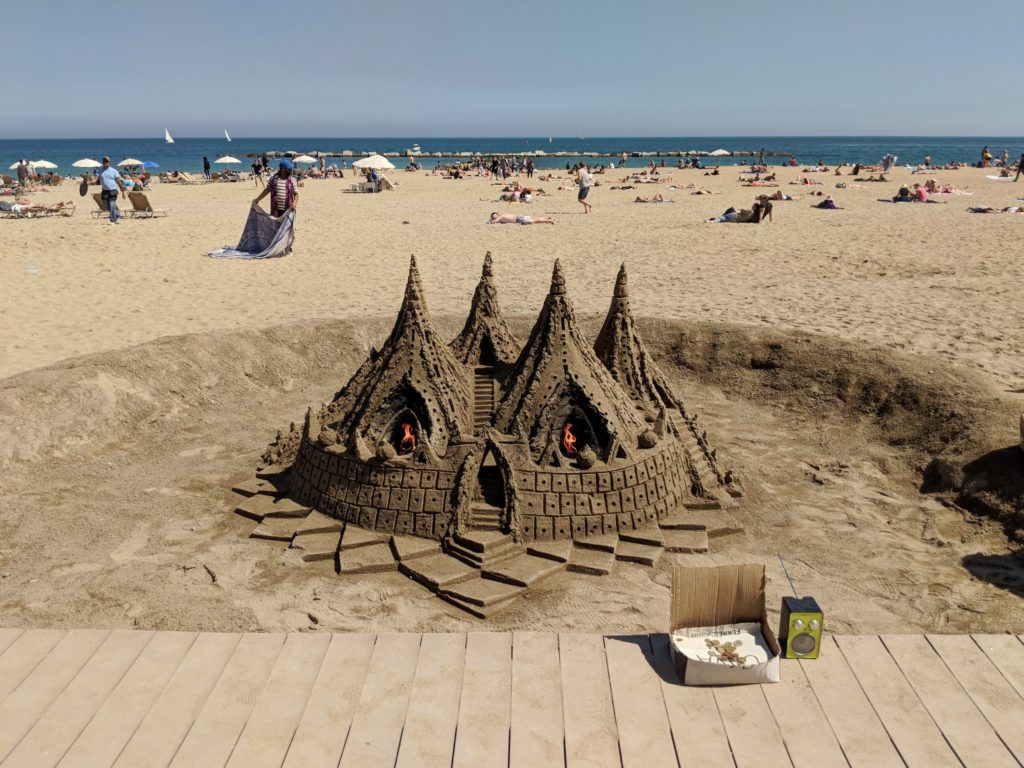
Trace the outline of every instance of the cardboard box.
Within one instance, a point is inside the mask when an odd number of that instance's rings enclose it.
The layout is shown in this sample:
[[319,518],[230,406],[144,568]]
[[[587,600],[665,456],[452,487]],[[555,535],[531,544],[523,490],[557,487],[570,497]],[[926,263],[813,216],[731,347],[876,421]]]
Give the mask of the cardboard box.
[[[761,563],[710,567],[673,567],[670,618],[670,652],[673,663],[684,685],[725,685],[779,682],[781,648],[767,621],[765,601],[765,570]],[[677,629],[705,629],[709,637],[725,626],[751,623],[758,624],[768,652],[766,661],[741,665],[730,665],[697,659],[683,654],[672,636]]]

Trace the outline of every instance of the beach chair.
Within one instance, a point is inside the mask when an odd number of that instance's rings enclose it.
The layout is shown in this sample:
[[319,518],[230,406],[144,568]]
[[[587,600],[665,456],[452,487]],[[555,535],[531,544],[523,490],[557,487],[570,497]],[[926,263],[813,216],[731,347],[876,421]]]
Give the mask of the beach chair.
[[0,212],[3,218],[39,218],[59,216],[68,217],[73,216],[77,206],[72,202],[60,206],[57,210],[33,211],[28,213],[24,213],[12,211],[6,211]]
[[97,206],[97,209],[89,211],[93,216],[98,219],[105,216],[109,216],[109,210],[106,203],[103,199],[101,193],[97,192],[92,194],[92,198],[95,202]]
[[161,209],[154,209],[149,201],[145,192],[137,192],[133,191],[128,193],[128,197],[133,206],[132,209],[126,212],[130,217],[151,218],[168,215],[168,211]]

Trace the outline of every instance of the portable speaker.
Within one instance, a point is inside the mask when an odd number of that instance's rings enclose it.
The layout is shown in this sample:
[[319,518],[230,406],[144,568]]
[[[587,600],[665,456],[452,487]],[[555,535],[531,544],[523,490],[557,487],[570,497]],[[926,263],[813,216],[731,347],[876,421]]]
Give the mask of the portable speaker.
[[819,657],[823,624],[823,613],[813,597],[783,597],[778,639],[786,659],[813,659]]

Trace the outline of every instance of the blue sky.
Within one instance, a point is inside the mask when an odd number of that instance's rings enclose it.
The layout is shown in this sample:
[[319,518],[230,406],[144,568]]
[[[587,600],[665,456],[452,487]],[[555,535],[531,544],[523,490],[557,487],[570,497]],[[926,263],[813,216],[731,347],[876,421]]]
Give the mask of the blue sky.
[[437,2],[297,0],[288,3],[259,0],[105,0],[100,4],[74,0],[4,3],[3,18],[7,75],[0,86],[0,138],[158,136],[169,125],[176,136],[210,136],[230,124],[237,136],[462,136],[579,135],[593,136],[824,135],[1018,135],[1024,132],[1024,102],[1018,84],[1024,11],[1023,0],[856,1],[796,0],[709,2],[522,0],[495,5],[482,0],[441,0]]

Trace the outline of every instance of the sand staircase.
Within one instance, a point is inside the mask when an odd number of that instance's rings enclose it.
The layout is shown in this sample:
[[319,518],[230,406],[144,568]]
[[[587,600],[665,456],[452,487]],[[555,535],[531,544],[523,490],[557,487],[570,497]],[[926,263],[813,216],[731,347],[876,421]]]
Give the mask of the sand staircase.
[[716,498],[708,498],[706,505],[699,501],[689,502],[685,505],[691,508],[716,507],[721,505],[720,499],[724,494],[715,491],[719,486],[719,480],[715,471],[711,465],[692,428],[680,411],[670,410],[668,414],[669,420],[678,432],[680,440],[691,458],[699,480],[705,491]]
[[488,427],[491,423],[495,406],[495,391],[494,368],[490,366],[476,366],[474,370],[474,409],[473,413],[474,423],[474,428]]

